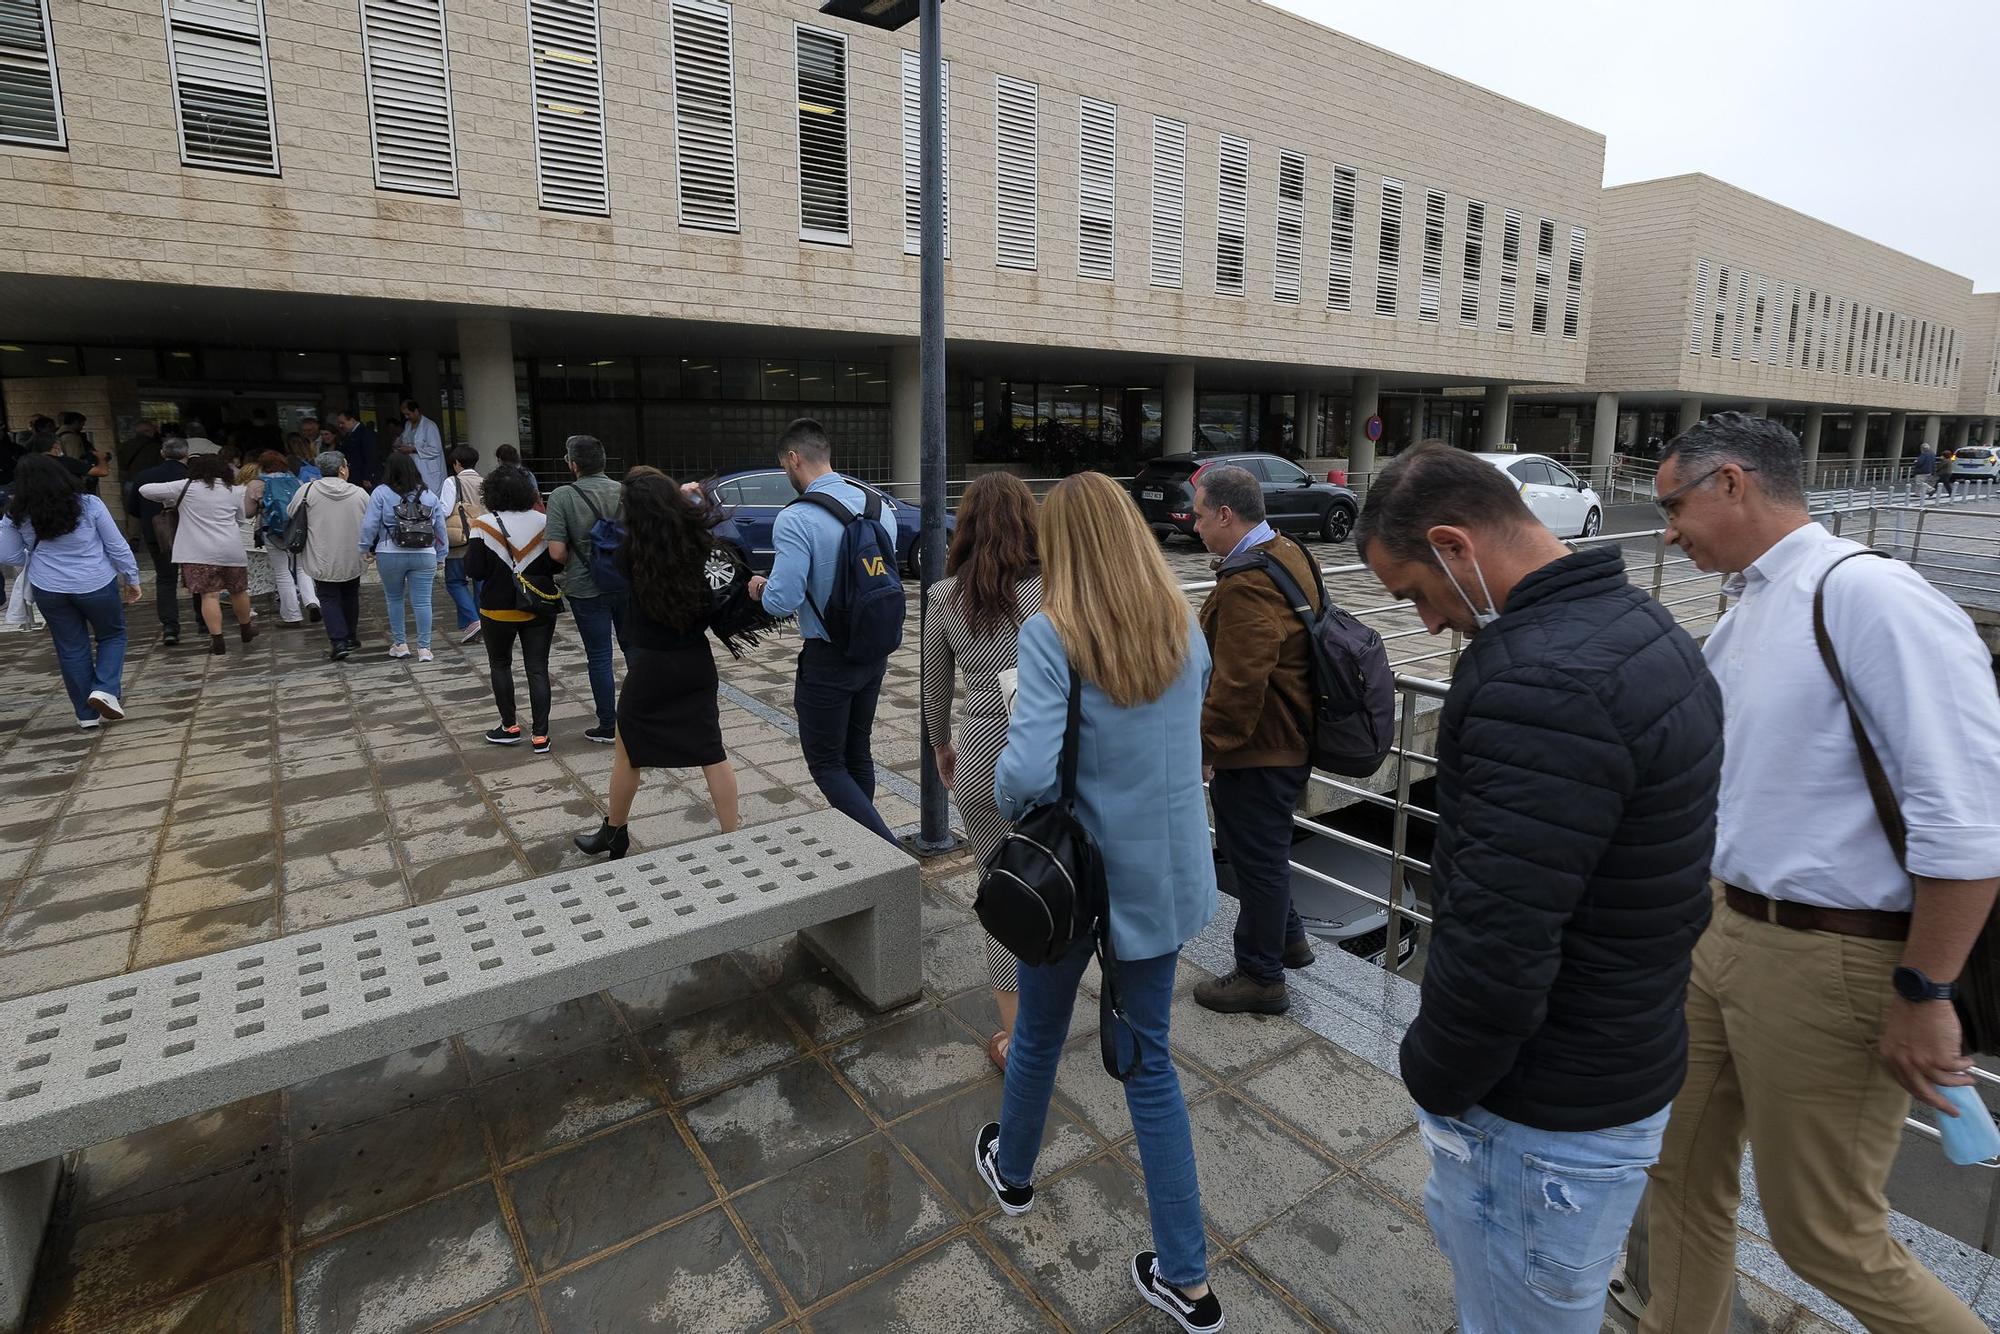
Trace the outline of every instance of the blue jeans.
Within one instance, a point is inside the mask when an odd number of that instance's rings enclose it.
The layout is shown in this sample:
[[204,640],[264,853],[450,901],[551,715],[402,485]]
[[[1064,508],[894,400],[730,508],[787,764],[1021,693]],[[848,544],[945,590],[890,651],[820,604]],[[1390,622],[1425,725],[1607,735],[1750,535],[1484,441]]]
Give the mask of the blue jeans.
[[[1138,1046],[1139,1068],[1123,1086],[1144,1173],[1152,1233],[1161,1277],[1182,1289],[1207,1281],[1206,1246],[1195,1161],[1185,1100],[1169,1053],[1169,1017],[1178,953],[1119,963],[1120,1000]],[[1019,1009],[1008,1049],[997,1163],[1002,1180],[1011,1185],[1030,1184],[1081,975],[1092,954],[1086,946],[1047,966],[1019,966]]]
[[384,589],[392,645],[406,644],[404,607],[406,594],[414,615],[418,648],[430,648],[433,590],[437,559],[435,552],[407,552],[377,551],[376,564]]
[[1608,1281],[1661,1147],[1668,1109],[1631,1124],[1595,1131],[1545,1131],[1514,1123],[1475,1105],[1462,1119],[1416,1112],[1431,1167],[1424,1206],[1438,1244],[1452,1266],[1461,1334],[1596,1334],[1602,1323]]
[[117,577],[95,592],[76,594],[33,589],[35,603],[50,631],[64,685],[78,720],[97,717],[86,701],[93,691],[103,691],[115,697],[122,697],[122,674],[127,644],[126,624]]
[[806,639],[798,659],[793,702],[802,753],[815,784],[834,808],[893,844],[895,837],[873,804],[875,769],[872,753],[872,730],[887,662],[852,663],[827,640]]
[[479,621],[478,605],[465,571],[463,557],[446,558],[444,581],[446,590],[458,613],[458,630],[463,631]]
[[601,593],[590,597],[570,597],[568,601],[586,652],[589,679],[598,725],[606,729],[616,725],[616,683],[611,654],[614,637],[621,652],[625,650],[623,630],[627,596]]

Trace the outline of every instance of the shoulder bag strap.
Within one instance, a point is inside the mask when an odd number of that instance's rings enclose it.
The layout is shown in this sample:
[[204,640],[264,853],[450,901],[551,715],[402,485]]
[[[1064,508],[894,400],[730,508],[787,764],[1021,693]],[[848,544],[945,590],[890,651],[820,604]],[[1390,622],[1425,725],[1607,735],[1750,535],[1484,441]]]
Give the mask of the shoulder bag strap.
[[1072,662],[1069,667],[1069,687],[1066,723],[1060,765],[1061,799],[1065,806],[1073,806],[1076,798],[1077,778],[1079,759],[1082,684],[1076,667]]
[[1906,862],[1907,828],[1892,786],[1850,694],[1826,623],[1825,610],[1825,586],[1833,571],[1848,560],[1868,556],[1888,558],[1885,552],[1869,549],[1850,553],[1835,562],[1822,577],[1814,595],[1813,624],[1815,639],[1821,658],[1843,699],[1863,771],[1879,821],[1900,866]]

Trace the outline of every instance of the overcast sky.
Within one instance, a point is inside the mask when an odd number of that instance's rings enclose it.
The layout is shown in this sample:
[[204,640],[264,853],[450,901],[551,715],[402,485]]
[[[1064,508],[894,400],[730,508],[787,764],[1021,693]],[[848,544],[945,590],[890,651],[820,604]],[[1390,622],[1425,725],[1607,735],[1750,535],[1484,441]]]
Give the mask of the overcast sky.
[[1978,291],[2000,287],[2000,0],[1683,0],[1647,5],[1621,0],[1434,0],[1397,4],[1374,0],[1271,0],[1337,29],[1605,134],[1607,185],[1700,171],[1974,279]]

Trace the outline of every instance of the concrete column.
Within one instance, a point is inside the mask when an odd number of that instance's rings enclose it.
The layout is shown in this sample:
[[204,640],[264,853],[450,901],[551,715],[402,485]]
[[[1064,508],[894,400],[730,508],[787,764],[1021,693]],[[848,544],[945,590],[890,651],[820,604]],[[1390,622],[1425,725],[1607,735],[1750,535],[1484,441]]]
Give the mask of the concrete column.
[[1770,415],[1770,405],[1768,400],[1753,402],[1747,410],[1749,415],[1767,419]]
[[1903,412],[1893,412],[1889,418],[1889,434],[1887,442],[1887,461],[1892,470],[1900,462],[1904,449],[1907,420],[1907,414]]
[[1195,367],[1190,363],[1170,363],[1166,369],[1161,445],[1163,454],[1184,454],[1193,452],[1195,445]]
[[1981,442],[1990,445],[2000,441],[2000,436],[1996,436],[1996,428],[2000,428],[2000,417],[1989,416],[1984,419]]
[[1352,378],[1351,399],[1351,423],[1348,472],[1351,481],[1357,478],[1367,480],[1375,469],[1376,444],[1366,436],[1367,421],[1379,414],[1380,376],[1358,375]]
[[1511,391],[1508,385],[1488,385],[1485,389],[1484,406],[1482,420],[1481,449],[1486,452],[1498,451],[1508,438],[1511,409]]
[[[887,348],[889,389],[891,413],[891,479],[897,482],[914,484],[920,481],[922,446],[922,394],[920,349],[918,344],[898,344]],[[898,493],[906,497],[915,496],[914,488],[904,487]]]
[[1678,433],[1685,433],[1702,419],[1702,399],[1695,397],[1682,398],[1679,408]]
[[1935,452],[1940,445],[1942,434],[1942,417],[1933,413],[1925,418],[1922,447]]
[[1953,431],[1951,448],[1955,450],[1970,444],[1970,435],[1973,421],[1969,418],[1963,417],[1957,419]]
[[1812,406],[1807,409],[1804,436],[1802,442],[1805,484],[1809,487],[1816,485],[1817,481],[1824,422],[1824,409],[1818,406]]
[[1318,457],[1320,436],[1319,425],[1320,391],[1314,388],[1300,389],[1294,396],[1294,414],[1295,442],[1301,457],[1309,459]]
[[438,350],[434,347],[418,347],[409,350],[406,372],[410,396],[420,404],[426,416],[435,422],[441,422],[444,416],[441,394]]
[[[458,347],[464,391],[469,442],[480,451],[483,466],[490,466],[495,448],[502,444],[519,446],[519,422],[510,324],[504,319],[466,318],[458,321]],[[558,452],[561,442],[543,442],[550,452]]]
[[1849,459],[1851,464],[1858,466],[1865,456],[1869,425],[1869,414],[1864,411],[1856,411],[1851,416],[1852,429],[1849,445]]
[[1614,393],[1599,393],[1596,397],[1596,406],[1589,466],[1595,474],[1611,465],[1616,443],[1620,397]]

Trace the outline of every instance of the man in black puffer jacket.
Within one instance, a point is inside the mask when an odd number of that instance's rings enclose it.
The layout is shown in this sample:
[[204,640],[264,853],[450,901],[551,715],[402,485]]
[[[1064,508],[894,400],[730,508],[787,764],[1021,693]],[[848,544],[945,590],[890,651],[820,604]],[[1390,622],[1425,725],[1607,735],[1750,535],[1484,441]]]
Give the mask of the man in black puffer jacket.
[[1721,695],[1696,645],[1657,602],[1629,582],[1615,545],[1572,552],[1534,518],[1503,471],[1467,453],[1427,443],[1391,463],[1371,486],[1357,536],[1364,557],[1392,594],[1411,601],[1433,634],[1450,627],[1470,636],[1443,707],[1437,751],[1439,834],[1432,865],[1435,918],[1419,1013],[1401,1045],[1401,1067],[1433,1165],[1425,1205],[1441,1248],[1452,1262],[1462,1328],[1559,1334],[1597,1330],[1609,1273],[1645,1185],[1686,1063],[1685,997],[1692,949],[1711,913],[1708,881],[1722,753]]

